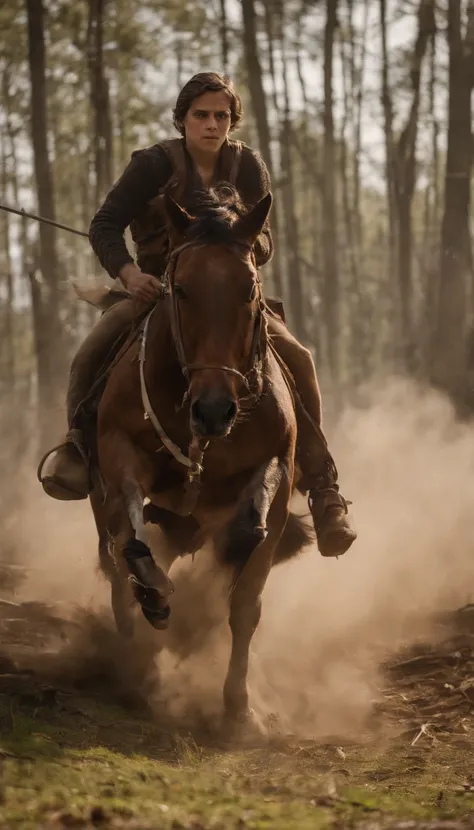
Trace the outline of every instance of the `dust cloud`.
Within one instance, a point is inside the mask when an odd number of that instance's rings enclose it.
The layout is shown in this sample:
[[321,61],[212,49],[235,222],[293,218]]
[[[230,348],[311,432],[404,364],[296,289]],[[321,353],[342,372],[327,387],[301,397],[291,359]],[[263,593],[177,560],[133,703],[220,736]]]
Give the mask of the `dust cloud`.
[[[253,641],[250,675],[251,703],[260,716],[276,715],[279,728],[309,738],[336,735],[357,735],[370,726],[372,707],[383,683],[380,663],[400,645],[430,636],[432,613],[462,606],[474,598],[474,425],[457,423],[449,403],[433,391],[418,388],[408,381],[391,381],[383,391],[374,392],[366,409],[348,408],[335,429],[325,424],[340,473],[341,492],[354,503],[350,509],[360,537],[347,555],[337,560],[324,560],[315,548],[306,550],[297,560],[274,569],[265,588],[262,620]],[[35,482],[25,480],[26,507],[15,527],[16,549],[29,570],[20,590],[21,597],[60,604],[60,613],[73,614],[84,608],[81,634],[63,650],[69,661],[81,651],[100,663],[116,651],[115,669],[129,688],[138,680],[123,652],[111,630],[108,586],[97,573],[95,529],[86,504],[56,503],[44,496]],[[158,646],[146,684],[146,696],[152,708],[178,719],[191,715],[205,719],[218,714],[231,639],[226,622],[226,584],[207,551],[176,563],[171,572],[175,585],[171,631],[163,636],[140,622],[139,633],[150,655],[154,641]]]

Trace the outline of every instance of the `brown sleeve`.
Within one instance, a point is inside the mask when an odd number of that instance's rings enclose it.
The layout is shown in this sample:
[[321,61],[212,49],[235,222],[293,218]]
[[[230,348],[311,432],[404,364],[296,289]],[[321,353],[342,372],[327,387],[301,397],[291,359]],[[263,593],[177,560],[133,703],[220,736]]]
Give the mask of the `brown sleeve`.
[[[246,206],[252,207],[271,190],[271,183],[269,173],[265,163],[259,154],[245,145],[242,150],[241,160],[236,182],[236,186],[242,199]],[[268,218],[264,227],[255,244],[255,251],[257,266],[262,266],[270,260],[273,254],[273,242]]]
[[109,192],[103,204],[92,219],[89,230],[90,243],[101,264],[113,279],[117,277],[121,268],[133,260],[128,251],[123,236],[126,229],[148,201],[152,199],[166,183],[172,174],[171,164],[165,152],[159,145],[132,153],[131,159],[125,170]]

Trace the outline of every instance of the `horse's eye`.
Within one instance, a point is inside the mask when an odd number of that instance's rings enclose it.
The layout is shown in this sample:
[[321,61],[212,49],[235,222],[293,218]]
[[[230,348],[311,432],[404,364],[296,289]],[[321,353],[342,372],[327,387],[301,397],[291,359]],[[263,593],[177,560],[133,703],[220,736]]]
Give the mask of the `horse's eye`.
[[186,299],[186,293],[183,287],[179,284],[175,284],[174,289],[176,295],[178,299]]
[[257,288],[255,282],[252,286],[249,297],[247,302],[251,302],[255,299],[256,295]]

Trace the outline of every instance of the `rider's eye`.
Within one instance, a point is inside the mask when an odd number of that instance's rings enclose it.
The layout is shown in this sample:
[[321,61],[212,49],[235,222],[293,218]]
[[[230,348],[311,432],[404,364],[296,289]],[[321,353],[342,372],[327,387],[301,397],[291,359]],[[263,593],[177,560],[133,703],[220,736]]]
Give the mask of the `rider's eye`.
[[186,299],[186,293],[184,289],[181,285],[177,284],[174,287],[174,289],[175,293],[178,299]]

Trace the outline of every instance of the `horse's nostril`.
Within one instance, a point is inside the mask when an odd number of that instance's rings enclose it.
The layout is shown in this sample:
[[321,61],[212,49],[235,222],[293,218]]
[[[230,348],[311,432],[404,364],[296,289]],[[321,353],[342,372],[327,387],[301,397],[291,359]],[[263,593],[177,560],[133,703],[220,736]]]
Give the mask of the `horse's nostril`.
[[194,400],[191,405],[191,418],[195,428],[203,434],[212,435],[226,434],[236,415],[238,410],[237,402],[228,396],[205,395]]
[[236,416],[237,412],[237,406],[235,402],[231,401],[227,409],[226,416],[227,420],[231,420]]
[[200,414],[200,406],[199,399],[197,399],[192,402],[190,409],[192,418],[195,420],[199,420]]

